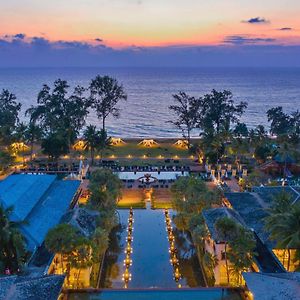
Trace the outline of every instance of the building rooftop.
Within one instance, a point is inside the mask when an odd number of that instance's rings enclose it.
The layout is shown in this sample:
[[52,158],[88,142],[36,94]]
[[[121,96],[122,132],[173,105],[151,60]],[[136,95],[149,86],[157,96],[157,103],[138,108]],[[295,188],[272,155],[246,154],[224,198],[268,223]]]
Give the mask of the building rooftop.
[[253,188],[253,192],[257,193],[262,200],[268,205],[272,203],[274,196],[281,192],[286,192],[291,195],[293,201],[300,201],[300,193],[297,187],[287,186],[281,186],[267,187],[263,186],[265,187],[255,187]]
[[34,249],[42,244],[49,229],[53,227],[60,222],[62,216],[67,211],[72,200],[80,184],[80,181],[72,180],[58,180],[55,175],[12,175],[0,182],[0,202],[6,207],[13,205],[14,211],[12,219],[18,221],[24,221],[20,229],[27,241],[27,247],[29,251],[33,251]]
[[202,214],[209,231],[212,239],[216,242],[222,242],[221,238],[219,237],[217,232],[215,229],[215,224],[218,219],[222,218],[227,217],[232,219],[238,223],[245,225],[244,221],[242,219],[237,212],[232,209],[225,207],[221,207],[219,208],[207,209],[202,211]]
[[23,221],[34,207],[39,200],[42,196],[56,179],[56,175],[29,175],[21,174],[19,175],[13,175],[9,176],[4,180],[0,182],[0,200],[4,205],[5,207],[14,206],[13,216],[12,216],[15,221]]
[[64,275],[49,275],[45,276],[36,277],[24,276],[10,276],[0,277],[0,300],[8,299],[21,300],[57,300],[61,290],[64,280]]
[[92,235],[97,227],[96,221],[99,216],[99,212],[90,210],[83,208],[76,208],[72,210],[71,210],[64,215],[61,221],[63,223],[67,223],[73,226],[79,231],[82,236],[88,237]]
[[243,193],[225,193],[225,196],[232,206],[239,214],[243,219],[246,225],[250,228],[254,230],[263,243],[267,245],[270,249],[274,247],[275,243],[269,240],[269,235],[264,229],[264,218],[268,216],[265,206],[264,208],[261,203],[257,197],[253,193]]
[[249,273],[243,273],[243,276],[246,282],[248,288],[254,296],[254,300],[273,300],[277,299],[284,300],[299,299],[300,291],[300,273],[260,273],[253,272]]

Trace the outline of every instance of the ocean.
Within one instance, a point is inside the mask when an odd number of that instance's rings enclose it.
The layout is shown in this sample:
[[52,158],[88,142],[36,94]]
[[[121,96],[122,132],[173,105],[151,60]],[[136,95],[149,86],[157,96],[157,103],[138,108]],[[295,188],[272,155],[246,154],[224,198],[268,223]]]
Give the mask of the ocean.
[[[34,68],[27,68],[0,69],[0,89],[8,89],[17,96],[18,101],[22,103],[22,114],[21,119],[25,119],[24,112],[27,108],[36,103],[37,95],[43,84],[52,85],[55,79],[66,79],[71,86],[80,85],[87,87],[91,79],[98,74],[114,76],[123,85],[128,95],[128,100],[119,104],[121,114],[119,119],[110,118],[107,123],[109,135],[127,137],[179,137],[182,133],[175,129],[169,121],[173,118],[168,108],[173,103],[172,94],[182,90],[194,96],[199,96],[209,92],[213,89],[221,90],[226,89],[232,91],[235,101],[248,101],[248,107],[242,119],[250,128],[260,124],[268,126],[266,111],[270,108],[276,106],[282,106],[287,113],[300,109],[300,68],[294,68],[155,68]],[[96,125],[100,127],[100,123],[92,111],[88,118],[87,123]],[[197,136],[199,132],[195,131],[192,135]]]

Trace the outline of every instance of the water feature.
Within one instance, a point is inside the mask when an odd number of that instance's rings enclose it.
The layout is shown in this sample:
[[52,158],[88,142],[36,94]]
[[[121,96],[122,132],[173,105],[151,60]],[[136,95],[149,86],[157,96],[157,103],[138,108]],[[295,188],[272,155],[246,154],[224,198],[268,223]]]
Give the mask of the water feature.
[[166,290],[108,290],[98,291],[91,293],[87,293],[73,292],[68,294],[68,299],[71,300],[138,300],[181,300],[185,299],[192,300],[240,300],[242,299],[238,292],[234,290],[225,289],[219,288],[204,288],[202,289],[188,289]]
[[[134,209],[134,215],[133,232],[132,234],[133,240],[131,244],[132,252],[130,256],[132,263],[128,269],[131,278],[126,286],[129,288],[177,288],[179,283],[181,287],[199,287],[204,286],[204,282],[194,248],[188,236],[184,234],[180,234],[172,223],[172,231],[174,231],[176,250],[178,258],[178,271],[182,277],[176,282],[174,277],[176,269],[170,262],[171,257],[169,251],[170,245],[166,228],[166,219],[164,210],[153,210],[148,207],[147,209]],[[126,248],[128,244],[126,240],[128,233],[127,228],[128,224],[129,210],[119,210],[120,220],[120,226],[112,233],[110,246],[106,255],[101,279],[99,288],[125,288],[123,277],[126,270],[124,263],[126,256]]]

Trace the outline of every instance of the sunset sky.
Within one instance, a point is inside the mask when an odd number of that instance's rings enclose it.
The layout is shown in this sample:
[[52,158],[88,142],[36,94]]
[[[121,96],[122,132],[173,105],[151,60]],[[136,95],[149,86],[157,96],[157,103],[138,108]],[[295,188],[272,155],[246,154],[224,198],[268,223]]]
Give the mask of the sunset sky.
[[[186,51],[186,47],[205,47],[225,48],[224,53],[230,48],[251,47],[257,46],[259,50],[265,49],[299,51],[300,39],[300,0],[208,0],[204,1],[199,0],[92,0],[0,0],[1,4],[0,17],[0,53],[19,51],[28,55],[29,48],[41,45],[58,53],[63,48],[75,48],[74,51],[84,47],[87,55],[91,56],[100,51],[103,56],[103,49],[127,53],[142,48],[149,48],[152,52],[158,49],[162,51],[174,47],[180,47]],[[0,57],[0,64],[5,60]]]

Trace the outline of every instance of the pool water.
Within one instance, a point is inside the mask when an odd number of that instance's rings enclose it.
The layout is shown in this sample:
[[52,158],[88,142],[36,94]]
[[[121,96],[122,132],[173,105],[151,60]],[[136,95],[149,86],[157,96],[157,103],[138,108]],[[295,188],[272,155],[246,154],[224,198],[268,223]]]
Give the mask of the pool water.
[[238,293],[233,290],[230,290],[218,288],[209,288],[207,289],[194,289],[182,290],[178,289],[176,290],[132,290],[110,291],[106,291],[91,293],[70,293],[68,299],[73,300],[171,300],[169,299],[176,300],[237,300],[242,300]]
[[[181,287],[203,287],[204,283],[199,264],[193,245],[189,239],[188,235],[178,232],[173,224],[175,239],[175,243],[178,250],[179,270],[182,276],[179,282],[175,282],[174,277],[174,269],[170,262],[169,245],[168,237],[166,227],[164,210],[153,210],[149,209],[135,209],[134,214],[132,252],[131,256],[132,264],[129,268],[131,279],[128,283],[127,288],[177,288],[179,283]],[[99,288],[124,288],[124,282],[121,278],[125,271],[124,261],[126,254],[124,253],[126,245],[127,227],[129,214],[129,210],[119,210],[120,220],[120,226],[112,233],[110,246],[106,255]]]

